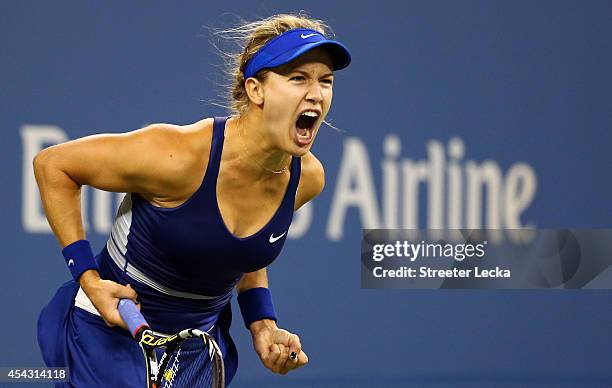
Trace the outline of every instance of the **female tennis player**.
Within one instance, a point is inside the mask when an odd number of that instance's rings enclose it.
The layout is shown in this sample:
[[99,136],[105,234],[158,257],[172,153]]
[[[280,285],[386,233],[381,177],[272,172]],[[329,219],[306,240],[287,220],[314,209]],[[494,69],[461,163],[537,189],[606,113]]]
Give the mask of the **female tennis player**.
[[[143,315],[155,330],[169,334],[191,326],[209,332],[223,350],[227,383],[233,378],[237,367],[237,352],[228,332],[231,319],[230,299],[235,286],[244,322],[252,335],[254,347],[264,366],[282,375],[309,362],[297,335],[278,328],[265,268],[281,253],[294,212],[321,192],[324,184],[324,167],[309,150],[332,103],[333,71],[347,67],[351,58],[346,46],[326,38],[326,24],[303,15],[278,15],[227,31],[234,37],[244,35],[243,50],[235,56],[232,114],[229,118],[207,118],[189,125],[154,124],[132,132],[90,136],[47,148],[35,156],[34,169],[46,214],[74,280],[63,285],[38,317],[39,343],[46,365],[70,367],[71,386],[145,386],[143,354],[126,329],[116,307],[121,298],[139,301]],[[83,229],[80,204],[80,186],[89,185],[102,190],[127,193],[119,209],[106,246],[94,257]],[[186,357],[185,363],[206,363],[206,358]]]

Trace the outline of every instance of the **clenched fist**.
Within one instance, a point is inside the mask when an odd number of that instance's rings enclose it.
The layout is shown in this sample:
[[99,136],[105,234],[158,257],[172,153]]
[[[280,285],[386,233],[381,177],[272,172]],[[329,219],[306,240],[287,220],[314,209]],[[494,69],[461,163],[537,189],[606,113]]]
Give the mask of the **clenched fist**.
[[308,363],[308,356],[303,352],[299,337],[285,330],[278,328],[273,320],[264,319],[259,321],[253,322],[250,326],[254,347],[264,365],[272,371],[283,375]]

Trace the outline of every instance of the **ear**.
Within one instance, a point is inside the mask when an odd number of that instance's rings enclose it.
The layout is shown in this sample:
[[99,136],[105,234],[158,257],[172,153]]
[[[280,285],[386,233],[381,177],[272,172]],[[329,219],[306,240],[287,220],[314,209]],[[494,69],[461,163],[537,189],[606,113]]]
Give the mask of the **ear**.
[[249,77],[245,82],[245,89],[250,101],[257,105],[263,104],[264,100],[263,86],[261,82],[253,77]]

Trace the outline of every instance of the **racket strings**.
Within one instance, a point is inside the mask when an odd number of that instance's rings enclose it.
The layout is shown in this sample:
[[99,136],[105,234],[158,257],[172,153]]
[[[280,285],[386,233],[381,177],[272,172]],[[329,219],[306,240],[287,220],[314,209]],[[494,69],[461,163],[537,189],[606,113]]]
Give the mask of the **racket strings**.
[[163,373],[161,384],[161,388],[179,388],[186,387],[190,388],[203,387],[213,387],[213,365],[208,352],[201,340],[194,338],[183,342],[180,347],[173,352],[170,356],[167,368]]
[[[177,375],[179,367],[181,348],[179,347],[170,357],[169,363],[167,368],[162,377],[162,387],[166,387],[169,388],[174,386],[175,376]],[[164,357],[168,357],[165,352],[162,358],[162,362]]]

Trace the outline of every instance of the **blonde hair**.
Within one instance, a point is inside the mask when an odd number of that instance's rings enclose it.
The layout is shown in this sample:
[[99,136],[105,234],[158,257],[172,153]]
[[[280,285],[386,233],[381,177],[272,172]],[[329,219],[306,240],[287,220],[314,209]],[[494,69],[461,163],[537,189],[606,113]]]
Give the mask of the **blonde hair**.
[[[264,19],[252,22],[243,22],[241,26],[213,32],[216,36],[234,42],[240,48],[239,52],[224,51],[218,48],[226,63],[226,73],[231,83],[227,85],[229,101],[227,108],[235,115],[239,116],[246,111],[249,101],[244,85],[245,81],[243,72],[249,60],[271,39],[289,30],[300,28],[308,28],[319,32],[326,36],[331,33],[331,29],[325,22],[312,18],[302,11],[296,14],[282,14],[274,15]],[[262,70],[254,77],[263,82],[269,70]]]

